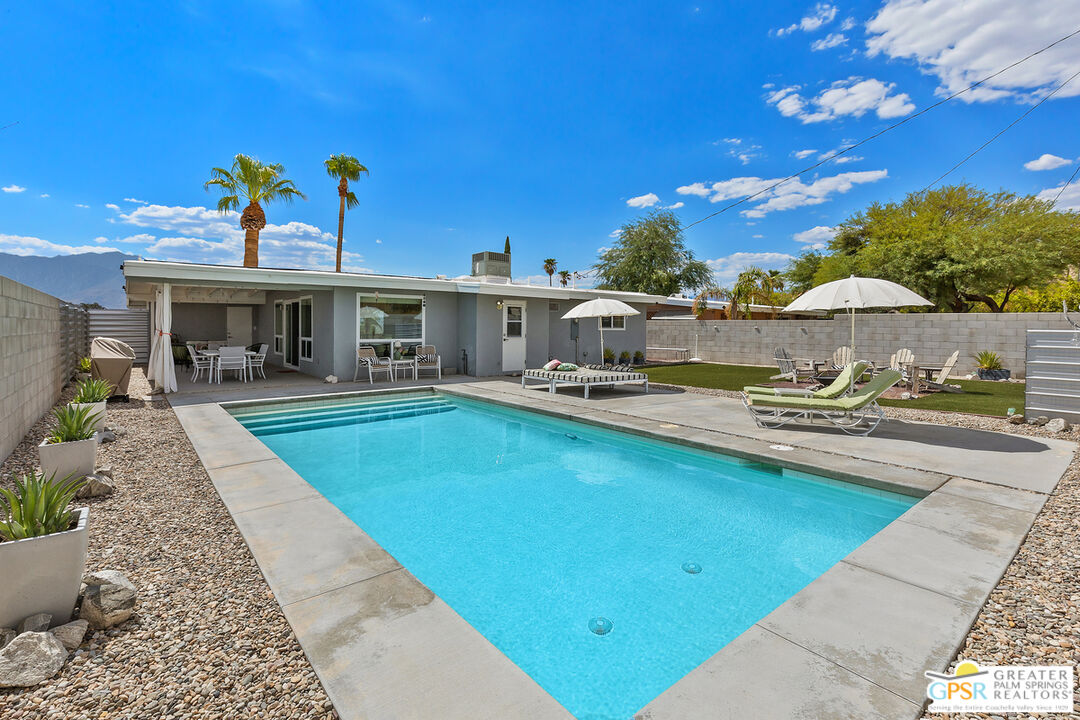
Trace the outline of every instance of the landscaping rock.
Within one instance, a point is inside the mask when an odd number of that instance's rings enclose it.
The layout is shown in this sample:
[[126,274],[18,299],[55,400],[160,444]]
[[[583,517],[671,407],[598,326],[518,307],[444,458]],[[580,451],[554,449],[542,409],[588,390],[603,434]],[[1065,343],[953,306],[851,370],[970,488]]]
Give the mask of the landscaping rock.
[[1044,426],[1049,423],[1049,418],[1041,414],[1028,422],[1036,426]]
[[1070,429],[1070,425],[1062,418],[1055,418],[1048,421],[1045,426],[1046,430],[1052,432],[1063,432]]
[[1020,414],[1015,414],[1008,417],[1008,422],[1014,425],[1021,425],[1025,423],[1025,419],[1024,415]]
[[29,687],[44,681],[56,674],[63,665],[69,653],[60,640],[48,632],[26,632],[19,635],[0,651],[0,687]]
[[87,498],[107,496],[112,494],[115,490],[115,484],[111,477],[98,473],[94,473],[89,475],[85,476],[85,482],[79,489],[76,494],[76,498]]
[[93,629],[104,629],[126,621],[133,615],[136,597],[135,588],[123,574],[114,570],[105,570],[89,574],[83,578],[86,584],[79,616],[88,622]]
[[17,636],[17,632],[11,628],[0,628],[0,650],[4,647]]
[[29,632],[43,632],[48,630],[52,618],[51,614],[45,613],[38,613],[24,619],[17,627],[16,632],[18,634]]
[[55,628],[51,632],[63,645],[69,653],[74,651],[82,642],[86,634],[89,625],[87,621],[80,619]]
[[111,479],[113,478],[113,470],[111,465],[105,465],[100,467],[95,470],[95,474],[102,475]]
[[107,429],[100,431],[99,443],[108,443],[116,441],[116,435],[114,431]]

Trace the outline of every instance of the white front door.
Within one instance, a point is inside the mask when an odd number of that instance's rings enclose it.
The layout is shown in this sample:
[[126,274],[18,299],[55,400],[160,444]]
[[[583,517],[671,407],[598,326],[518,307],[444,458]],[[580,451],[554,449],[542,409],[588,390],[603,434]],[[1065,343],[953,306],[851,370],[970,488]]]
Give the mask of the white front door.
[[503,336],[502,369],[504,373],[519,372],[525,369],[526,357],[526,305],[522,302],[511,303],[507,301],[503,308]]
[[227,342],[229,346],[248,346],[252,344],[252,308],[248,306],[227,306]]

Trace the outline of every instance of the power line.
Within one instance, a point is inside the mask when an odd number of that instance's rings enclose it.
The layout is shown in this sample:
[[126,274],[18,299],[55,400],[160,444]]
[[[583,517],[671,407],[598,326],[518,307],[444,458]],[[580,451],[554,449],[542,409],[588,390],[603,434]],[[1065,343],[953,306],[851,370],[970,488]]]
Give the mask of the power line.
[[940,176],[923,188],[924,192],[935,185],[969,160],[1022,120],[1071,81],[1080,75],[1080,70],[1059,85],[1052,91],[1046,95],[1009,124]]
[[1067,182],[1062,186],[1057,194],[1054,199],[1052,205],[1056,205],[1057,201],[1060,197],[1064,191],[1072,182],[1080,171],[1080,164],[1078,164],[1076,169],[1071,176]]
[[754,198],[769,192],[779,186],[827,163],[840,155],[849,152],[906,123],[931,111],[963,94],[972,90],[1005,72],[1079,34],[1080,28],[1073,32],[1026,56],[961,90],[869,136],[850,146],[833,152],[809,167],[788,176],[769,186],[729,204],[717,211],[687,225],[682,229],[687,229],[723,213]]

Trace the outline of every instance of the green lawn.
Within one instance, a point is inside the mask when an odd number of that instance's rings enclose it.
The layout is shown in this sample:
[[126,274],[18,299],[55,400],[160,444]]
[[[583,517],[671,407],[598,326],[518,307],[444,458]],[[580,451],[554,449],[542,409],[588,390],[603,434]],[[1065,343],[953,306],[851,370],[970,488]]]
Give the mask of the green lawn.
[[[965,393],[933,393],[914,400],[882,399],[880,405],[1005,416],[1010,406],[1022,413],[1024,402],[1024,385],[1020,383],[991,382],[959,380],[952,382],[964,388]],[[773,367],[744,366],[701,363],[647,367],[643,369],[653,382],[738,391],[747,385],[770,383],[769,378],[778,371]]]

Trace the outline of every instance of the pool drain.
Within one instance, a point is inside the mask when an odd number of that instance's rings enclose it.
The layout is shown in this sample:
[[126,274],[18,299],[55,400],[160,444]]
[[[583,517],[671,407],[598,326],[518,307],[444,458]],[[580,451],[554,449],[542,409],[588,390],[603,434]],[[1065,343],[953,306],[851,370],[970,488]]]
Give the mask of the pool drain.
[[598,616],[591,619],[588,624],[590,631],[597,635],[607,635],[613,628],[613,624],[611,620],[601,616]]
[[689,574],[697,574],[701,572],[702,568],[699,564],[691,562],[687,562],[682,565],[682,570]]

